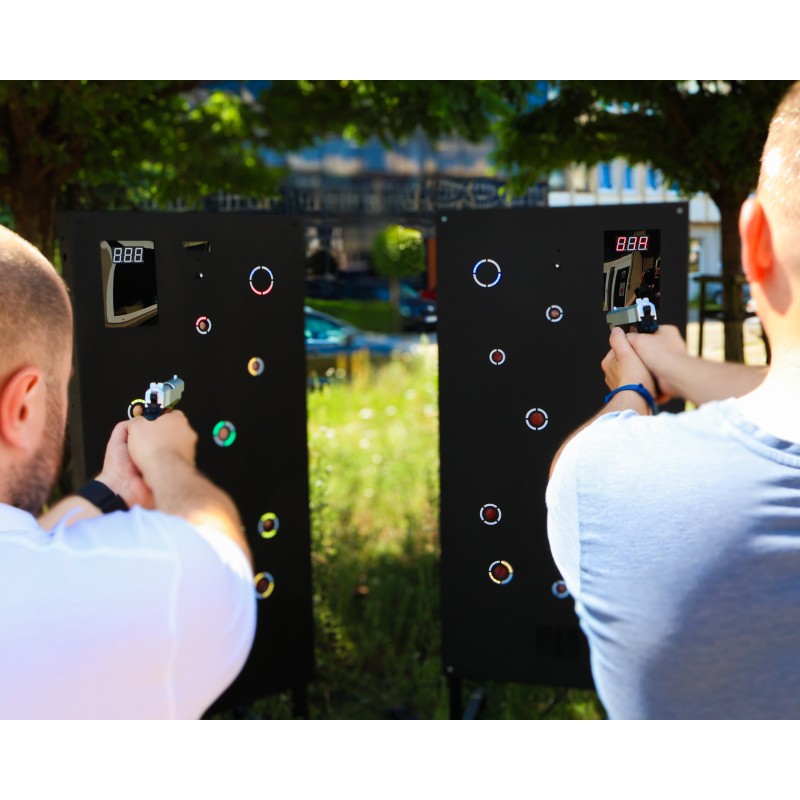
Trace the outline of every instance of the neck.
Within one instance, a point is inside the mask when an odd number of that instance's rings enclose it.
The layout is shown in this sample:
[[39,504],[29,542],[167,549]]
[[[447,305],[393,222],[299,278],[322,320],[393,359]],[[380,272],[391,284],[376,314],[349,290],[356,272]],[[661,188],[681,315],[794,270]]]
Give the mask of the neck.
[[753,391],[739,399],[738,403],[743,413],[758,426],[781,439],[794,442],[800,442],[800,415],[796,414],[800,398],[800,345],[796,348],[779,347],[773,350],[773,359],[764,381]]

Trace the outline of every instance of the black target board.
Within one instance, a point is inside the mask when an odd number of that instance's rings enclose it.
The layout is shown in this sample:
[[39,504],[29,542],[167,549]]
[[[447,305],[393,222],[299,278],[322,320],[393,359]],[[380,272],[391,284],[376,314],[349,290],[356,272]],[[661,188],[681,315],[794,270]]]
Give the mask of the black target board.
[[[247,665],[212,710],[231,709],[273,692],[302,688],[313,673],[313,652],[303,299],[304,285],[302,225],[292,218],[255,215],[73,212],[59,216],[58,236],[64,273],[71,290],[75,312],[75,376],[71,384],[70,421],[73,474],[76,485],[100,472],[108,436],[116,422],[140,411],[151,383],[169,382],[176,374],[186,385],[177,407],[184,412],[198,433],[197,460],[199,469],[233,497],[242,517],[255,563],[254,591],[259,598],[256,639]],[[167,399],[173,388],[165,384]]]
[[[448,213],[438,219],[440,422],[443,666],[449,677],[582,687],[592,686],[587,645],[575,615],[574,603],[551,556],[547,536],[545,494],[551,460],[564,439],[601,408],[606,389],[600,364],[609,348],[608,310],[652,302],[659,322],[686,327],[688,239],[687,204],[647,204],[603,207],[521,209]],[[631,491],[646,494],[649,481],[657,479],[658,465],[651,476],[631,475]],[[647,525],[643,520],[620,520],[621,525]]]

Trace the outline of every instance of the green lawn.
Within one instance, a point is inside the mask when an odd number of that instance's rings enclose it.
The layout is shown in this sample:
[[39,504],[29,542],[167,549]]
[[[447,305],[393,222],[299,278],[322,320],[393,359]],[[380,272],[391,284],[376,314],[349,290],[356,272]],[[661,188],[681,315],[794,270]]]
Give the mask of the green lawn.
[[[311,717],[343,719],[448,718],[448,696],[440,659],[438,503],[439,493],[437,376],[434,347],[427,356],[408,362],[390,363],[379,371],[357,375],[352,382],[326,386],[308,394],[314,598],[318,678],[309,686]],[[599,718],[603,713],[594,693],[515,685],[490,685],[482,718]],[[289,696],[276,696],[257,702],[251,710],[256,717],[283,718],[292,716]]]

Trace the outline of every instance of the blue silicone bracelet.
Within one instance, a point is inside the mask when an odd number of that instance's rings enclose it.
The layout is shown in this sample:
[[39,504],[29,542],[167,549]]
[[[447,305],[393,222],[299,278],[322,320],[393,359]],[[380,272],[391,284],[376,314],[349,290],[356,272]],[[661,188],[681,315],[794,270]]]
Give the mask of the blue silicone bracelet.
[[613,396],[622,391],[629,390],[636,392],[645,399],[654,415],[657,413],[657,407],[654,399],[650,392],[641,384],[629,384],[618,387],[607,394],[604,399],[604,403],[608,403]]

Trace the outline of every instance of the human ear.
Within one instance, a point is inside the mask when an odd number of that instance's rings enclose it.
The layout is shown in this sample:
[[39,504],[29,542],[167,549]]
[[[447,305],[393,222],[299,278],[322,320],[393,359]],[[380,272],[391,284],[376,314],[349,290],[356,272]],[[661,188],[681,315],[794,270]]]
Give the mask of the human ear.
[[775,259],[770,225],[761,203],[756,198],[749,198],[743,205],[740,213],[739,224],[739,229],[741,241],[741,255],[743,271],[748,282],[763,283],[770,275]]
[[32,451],[38,448],[46,420],[46,388],[42,371],[30,365],[19,369],[8,378],[0,393],[0,437],[6,445],[15,449]]

